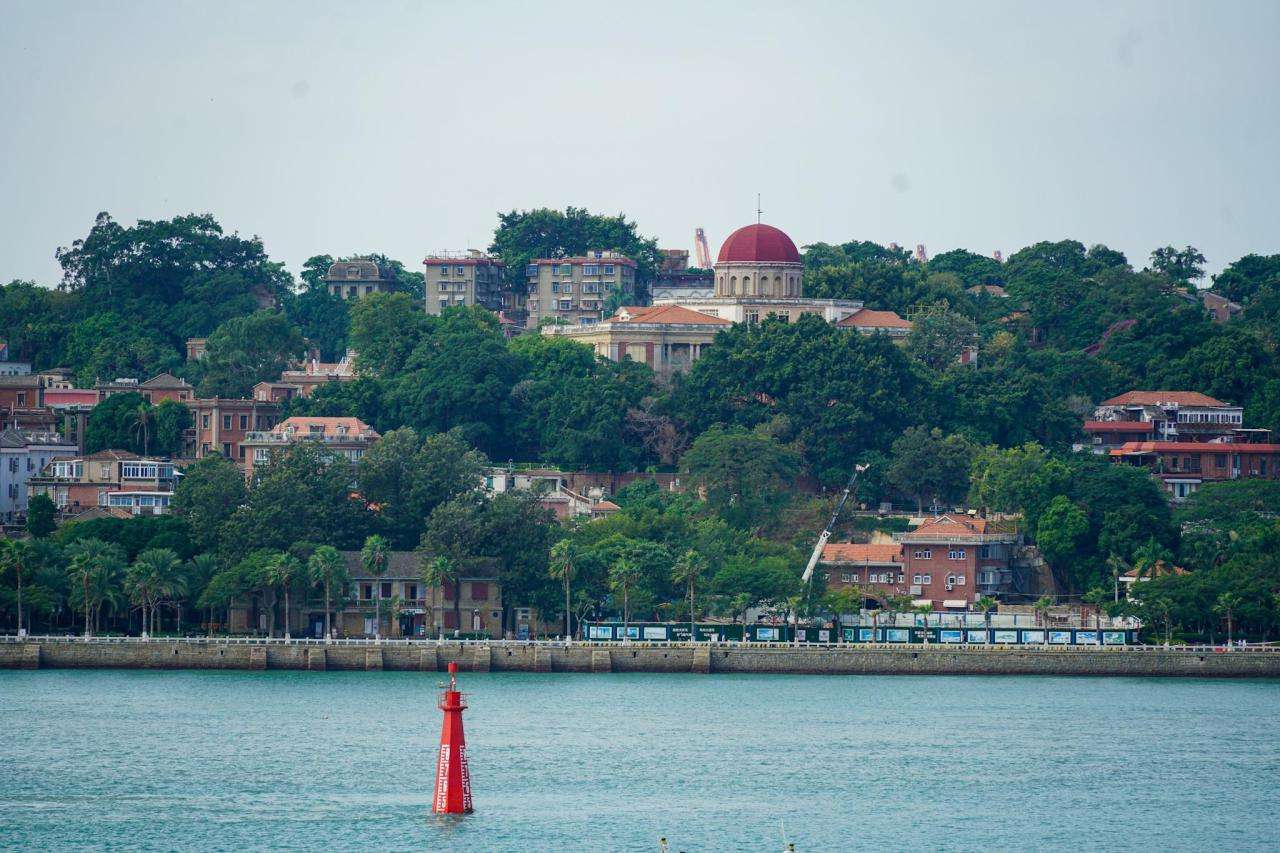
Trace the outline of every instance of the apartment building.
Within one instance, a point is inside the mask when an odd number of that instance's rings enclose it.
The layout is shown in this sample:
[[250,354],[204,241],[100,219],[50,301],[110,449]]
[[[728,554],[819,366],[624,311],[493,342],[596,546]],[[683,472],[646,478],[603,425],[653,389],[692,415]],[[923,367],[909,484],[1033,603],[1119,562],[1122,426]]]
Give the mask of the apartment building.
[[1220,441],[1265,441],[1270,431],[1243,428],[1243,407],[1228,404],[1198,392],[1158,390],[1154,391],[1130,391],[1102,402],[1095,408],[1092,420],[1085,421],[1083,427],[1090,449],[1097,453],[1107,452],[1128,442],[1151,441],[1211,442]]
[[252,399],[209,398],[192,400],[189,405],[192,411],[194,426],[188,430],[184,455],[200,458],[214,454],[220,454],[231,460],[244,463],[245,453],[242,443],[248,433],[270,430],[277,422],[281,413],[281,406],[275,402]]
[[281,452],[291,446],[305,441],[318,442],[327,449],[350,460],[353,464],[359,461],[367,449],[381,437],[373,428],[354,417],[289,417],[268,431],[253,431],[246,434],[240,445],[247,478],[251,480],[255,470],[270,462],[274,454]]
[[464,253],[440,253],[424,258],[425,280],[425,309],[428,314],[438,315],[446,307],[479,305],[495,312],[503,311],[504,306],[503,279],[505,268],[501,261],[477,251],[471,251]]
[[86,456],[56,457],[44,466],[27,484],[28,496],[43,494],[49,496],[61,511],[75,513],[94,507],[104,507],[121,510],[130,514],[167,514],[181,471],[169,460],[144,458],[127,451],[107,450]]
[[0,431],[0,519],[7,523],[12,522],[25,514],[28,504],[28,482],[56,457],[72,455],[77,452],[76,445],[64,439],[58,432],[25,430],[10,427]]
[[550,321],[575,325],[599,322],[604,316],[605,306],[611,296],[618,293],[624,304],[630,302],[634,293],[637,264],[632,260],[616,252],[592,251],[587,256],[555,259],[538,259],[527,265],[525,272],[527,291],[525,306],[527,328],[536,329],[546,321]]

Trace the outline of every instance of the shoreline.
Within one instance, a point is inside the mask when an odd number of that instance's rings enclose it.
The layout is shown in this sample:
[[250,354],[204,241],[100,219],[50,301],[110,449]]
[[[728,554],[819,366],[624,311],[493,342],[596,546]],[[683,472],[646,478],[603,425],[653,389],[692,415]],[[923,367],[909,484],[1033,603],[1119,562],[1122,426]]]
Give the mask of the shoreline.
[[346,640],[333,641],[236,638],[188,638],[176,639],[32,637],[22,641],[10,637],[0,642],[0,669],[167,669],[444,672],[450,662],[467,672],[682,673],[756,673],[846,675],[870,674],[1147,676],[1221,678],[1280,678],[1280,648],[1256,648],[1128,646],[1120,647],[1036,647],[844,644],[827,646],[783,644],[594,643],[581,642]]

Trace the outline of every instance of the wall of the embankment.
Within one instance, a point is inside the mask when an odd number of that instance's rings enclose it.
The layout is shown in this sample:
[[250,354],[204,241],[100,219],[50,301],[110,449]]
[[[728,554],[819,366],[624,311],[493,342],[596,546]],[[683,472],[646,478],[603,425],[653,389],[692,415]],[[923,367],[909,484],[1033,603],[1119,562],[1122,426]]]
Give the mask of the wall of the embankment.
[[1280,677],[1280,653],[1194,649],[1090,649],[902,648],[710,647],[493,644],[489,645],[251,644],[204,641],[130,643],[47,641],[35,639],[24,643],[0,643],[0,668],[22,669],[73,668],[289,670],[385,670],[438,672],[454,661],[464,671],[587,672],[686,672],[719,673],[1057,675],[1231,677]]

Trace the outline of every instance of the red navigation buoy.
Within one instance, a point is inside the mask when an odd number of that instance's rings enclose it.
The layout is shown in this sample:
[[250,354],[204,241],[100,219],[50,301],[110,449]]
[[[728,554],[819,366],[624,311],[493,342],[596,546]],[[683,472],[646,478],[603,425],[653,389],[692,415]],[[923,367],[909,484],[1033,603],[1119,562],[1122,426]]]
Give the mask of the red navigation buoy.
[[438,705],[443,712],[444,718],[440,741],[433,809],[434,813],[449,814],[471,813],[473,809],[462,717],[462,711],[467,707],[457,687],[457,664],[452,662],[448,664],[449,685],[441,694]]

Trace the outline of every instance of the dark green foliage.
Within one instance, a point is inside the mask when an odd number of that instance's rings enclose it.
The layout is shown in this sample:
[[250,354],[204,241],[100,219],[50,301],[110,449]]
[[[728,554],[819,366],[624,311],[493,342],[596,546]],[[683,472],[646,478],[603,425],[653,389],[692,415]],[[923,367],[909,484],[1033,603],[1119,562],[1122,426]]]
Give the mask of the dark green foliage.
[[183,448],[183,433],[191,424],[191,414],[185,405],[171,400],[163,400],[158,406],[151,406],[138,391],[113,394],[92,408],[87,421],[85,437],[87,454],[105,450],[121,450],[142,455],[177,456]]
[[33,537],[38,539],[46,537],[53,532],[56,526],[55,520],[57,509],[52,499],[44,494],[31,495],[28,504],[26,526],[27,532]]
[[966,288],[981,285],[1000,285],[1004,283],[1004,274],[1000,263],[992,258],[970,252],[964,249],[957,249],[936,255],[928,261],[929,272],[940,273],[951,273],[957,276]]
[[196,392],[203,397],[245,398],[249,396],[253,385],[265,380],[277,379],[290,362],[303,354],[304,344],[301,335],[284,314],[268,311],[259,311],[252,314],[231,319],[219,326],[209,337],[205,357],[197,363],[201,378]]
[[152,452],[165,456],[178,456],[182,452],[184,440],[184,431],[192,426],[193,420],[191,412],[184,404],[167,398],[155,406],[152,413],[153,420],[151,446]]
[[681,467],[693,483],[705,490],[708,503],[725,518],[743,527],[758,525],[768,513],[774,512],[784,490],[791,484],[799,470],[800,460],[795,452],[782,446],[766,435],[751,433],[744,429],[714,426],[703,432],[681,459]]
[[188,521],[195,544],[202,551],[211,551],[217,548],[222,527],[239,506],[245,503],[248,494],[244,476],[233,462],[221,456],[211,456],[196,461],[186,467],[183,478],[179,482],[172,503],[172,511]]
[[185,560],[195,553],[190,527],[185,519],[174,516],[149,516],[143,515],[125,519],[115,518],[99,518],[70,522],[57,529],[49,540],[64,549],[84,540],[98,540],[120,547],[126,562],[132,562],[141,551],[153,548],[170,548]]

